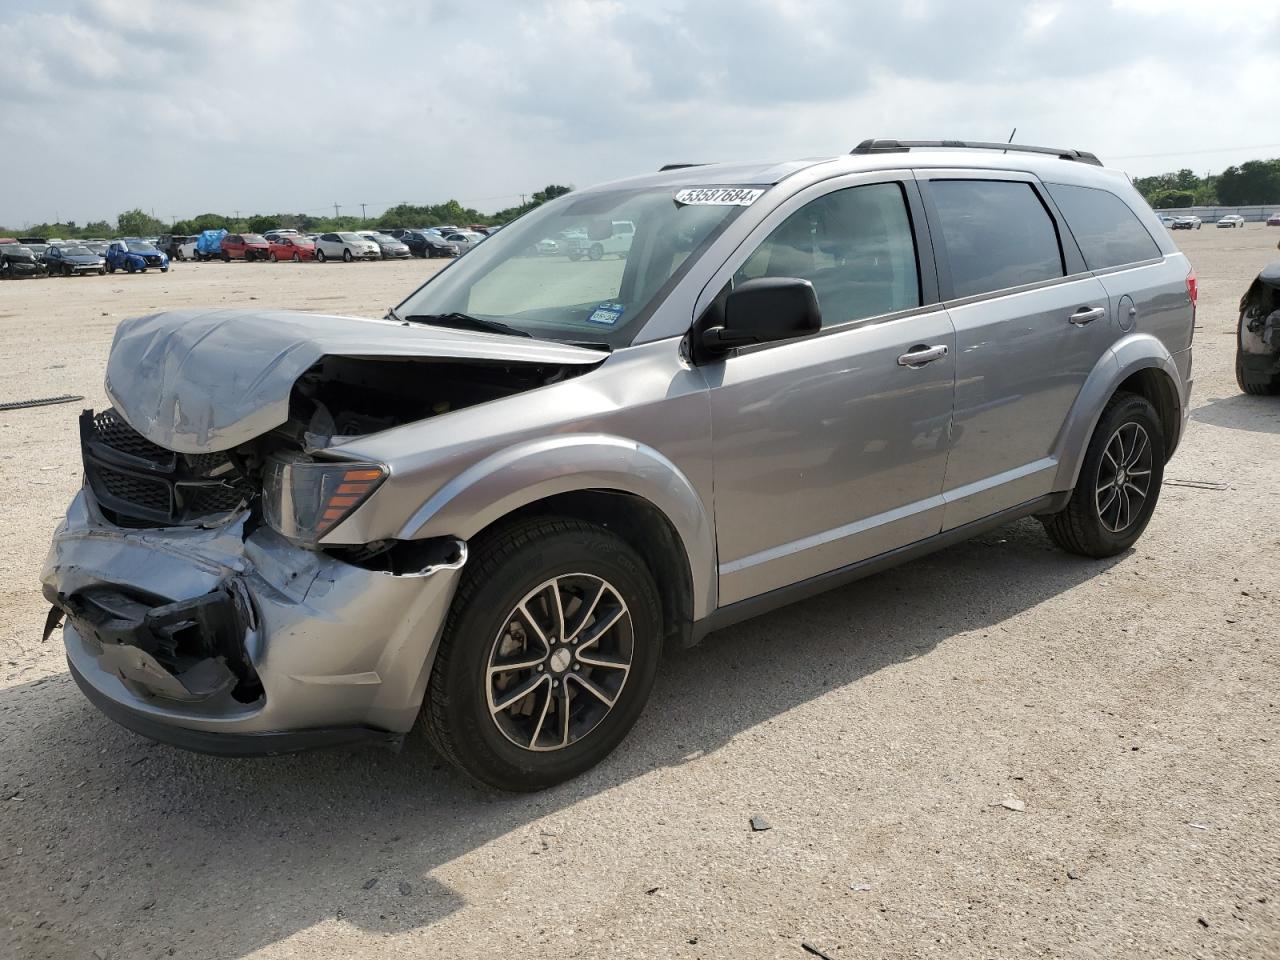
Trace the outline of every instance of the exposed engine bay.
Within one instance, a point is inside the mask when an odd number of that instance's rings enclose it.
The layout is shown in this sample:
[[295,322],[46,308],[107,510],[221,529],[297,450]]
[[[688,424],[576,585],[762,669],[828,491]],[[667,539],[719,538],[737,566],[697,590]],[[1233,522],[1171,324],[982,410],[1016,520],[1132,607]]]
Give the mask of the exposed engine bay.
[[84,411],[80,423],[86,478],[106,517],[118,526],[137,528],[190,525],[215,526],[247,507],[259,518],[264,469],[272,458],[306,458],[354,438],[427,419],[550,384],[590,368],[584,366],[463,360],[328,357],[323,358],[297,379],[289,396],[288,420],[264,434],[225,451],[182,454],[153,443],[132,427],[118,410]]

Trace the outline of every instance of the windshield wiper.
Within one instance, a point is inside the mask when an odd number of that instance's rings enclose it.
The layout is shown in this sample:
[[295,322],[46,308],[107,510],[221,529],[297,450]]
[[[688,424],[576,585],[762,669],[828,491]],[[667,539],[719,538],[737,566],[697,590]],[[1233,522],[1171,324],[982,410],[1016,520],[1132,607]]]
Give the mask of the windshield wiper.
[[481,319],[461,312],[452,312],[444,314],[413,315],[403,318],[407,322],[412,322],[449,328],[497,333],[532,338],[531,333],[494,320]]

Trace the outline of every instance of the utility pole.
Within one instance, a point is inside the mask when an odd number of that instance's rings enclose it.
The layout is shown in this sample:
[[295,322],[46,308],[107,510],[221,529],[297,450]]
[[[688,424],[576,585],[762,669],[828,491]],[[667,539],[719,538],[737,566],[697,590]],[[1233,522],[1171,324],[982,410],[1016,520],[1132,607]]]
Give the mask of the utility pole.
[[366,208],[366,203],[361,203],[362,216],[362,220],[367,219]]
[[340,205],[336,202],[333,204],[335,212],[335,218],[336,220],[339,216]]
[[526,203],[526,194],[523,193],[519,196],[521,196],[521,206],[524,206]]

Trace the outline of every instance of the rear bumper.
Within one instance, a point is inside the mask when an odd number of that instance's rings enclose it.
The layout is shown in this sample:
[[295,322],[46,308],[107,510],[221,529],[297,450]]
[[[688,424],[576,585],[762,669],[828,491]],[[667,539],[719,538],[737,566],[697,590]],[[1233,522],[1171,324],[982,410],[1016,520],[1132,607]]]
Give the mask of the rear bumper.
[[411,729],[419,711],[438,640],[463,561],[402,576],[367,570],[298,547],[263,526],[245,536],[245,514],[218,529],[174,528],[127,530],[106,523],[88,491],[81,490],[56,533],[41,577],[45,596],[69,616],[62,635],[71,672],[90,700],[112,719],[153,739],[207,752],[235,754],[284,752],[313,746],[394,739]]

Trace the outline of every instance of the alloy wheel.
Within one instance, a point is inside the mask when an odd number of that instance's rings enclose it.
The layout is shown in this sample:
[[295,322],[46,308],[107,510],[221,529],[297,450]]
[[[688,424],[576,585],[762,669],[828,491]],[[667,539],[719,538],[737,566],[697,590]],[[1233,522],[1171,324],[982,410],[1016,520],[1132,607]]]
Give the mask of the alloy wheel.
[[635,640],[631,614],[619,591],[604,579],[590,574],[572,573],[549,579],[530,591],[507,616],[490,652],[484,681],[490,716],[505,738],[522,749],[541,752],[563,749],[586,736],[602,722],[618,701],[631,668]]
[[1134,421],[1123,424],[1115,431],[1105,447],[1100,461],[1095,493],[1095,503],[1099,519],[1104,527],[1112,533],[1122,533],[1140,517],[1150,491],[1152,462],[1152,447],[1147,433],[1143,426]]

